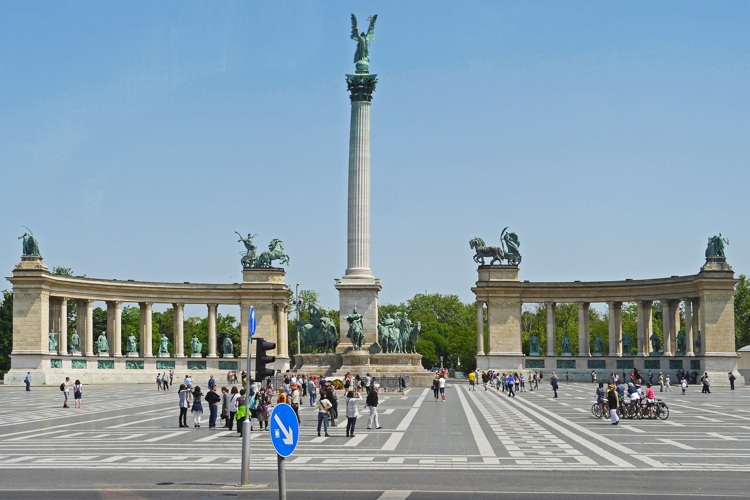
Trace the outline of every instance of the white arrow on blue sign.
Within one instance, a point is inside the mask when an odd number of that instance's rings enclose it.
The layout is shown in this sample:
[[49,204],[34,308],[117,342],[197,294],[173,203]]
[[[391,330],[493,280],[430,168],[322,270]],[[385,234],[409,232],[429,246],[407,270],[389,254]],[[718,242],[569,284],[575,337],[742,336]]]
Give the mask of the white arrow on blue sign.
[[254,336],[256,332],[256,328],[257,324],[256,323],[255,308],[251,306],[249,313],[249,326],[250,336]]
[[295,412],[288,404],[278,404],[274,408],[270,416],[270,433],[273,445],[279,455],[283,457],[287,457],[295,451],[299,437],[299,426]]

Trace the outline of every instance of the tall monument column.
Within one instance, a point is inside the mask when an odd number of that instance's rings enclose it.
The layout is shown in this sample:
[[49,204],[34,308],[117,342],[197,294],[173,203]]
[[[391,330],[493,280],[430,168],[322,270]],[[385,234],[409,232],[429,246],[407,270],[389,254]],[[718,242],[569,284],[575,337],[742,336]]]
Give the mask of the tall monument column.
[[382,287],[370,268],[370,113],[372,98],[377,82],[377,75],[369,73],[365,67],[358,63],[356,74],[345,75],[350,94],[351,106],[348,182],[347,268],[343,277],[336,282],[336,287],[339,292],[340,316],[340,342],[338,351],[342,352],[351,347],[351,342],[346,336],[349,326],[345,318],[352,313],[355,306],[363,317],[365,340],[362,346],[366,349],[377,340],[378,310],[378,294]]

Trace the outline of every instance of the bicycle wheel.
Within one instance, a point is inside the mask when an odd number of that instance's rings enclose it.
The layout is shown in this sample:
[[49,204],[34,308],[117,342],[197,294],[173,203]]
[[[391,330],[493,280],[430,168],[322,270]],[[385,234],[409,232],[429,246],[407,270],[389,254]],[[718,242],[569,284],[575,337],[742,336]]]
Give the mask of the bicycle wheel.
[[636,418],[640,420],[644,418],[644,408],[641,404],[637,404],[635,409],[636,411]]
[[592,412],[596,419],[597,418],[601,418],[601,408],[600,410],[599,404],[594,404],[592,408]]
[[669,410],[666,404],[662,404],[657,407],[657,417],[660,419],[665,420],[668,418],[669,414]]

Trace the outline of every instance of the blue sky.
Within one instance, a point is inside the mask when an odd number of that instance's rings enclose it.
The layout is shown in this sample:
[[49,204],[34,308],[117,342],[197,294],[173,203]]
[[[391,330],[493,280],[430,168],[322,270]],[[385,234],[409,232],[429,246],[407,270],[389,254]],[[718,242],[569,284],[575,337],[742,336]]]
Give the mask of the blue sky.
[[477,272],[467,241],[477,235],[496,246],[506,225],[520,236],[522,256],[520,279],[535,281],[603,280],[695,274],[702,264],[707,237],[720,232],[731,240],[726,254],[737,275],[750,269],[748,214],[750,82],[750,5],[746,2],[527,2],[367,1],[285,2],[193,1],[129,2],[0,2],[0,263],[9,277],[20,256],[23,224],[35,231],[46,264],[67,266],[90,277],[183,282],[240,282],[240,249],[234,230],[255,233],[261,246],[279,237],[291,258],[286,283],[318,291],[324,308],[338,306],[334,282],[346,268],[346,199],[349,105],[343,74],[353,71],[349,15],[379,14],[370,70],[380,76],[372,107],[372,269],[382,282],[381,303],[399,303],[422,291],[456,294],[468,303]]

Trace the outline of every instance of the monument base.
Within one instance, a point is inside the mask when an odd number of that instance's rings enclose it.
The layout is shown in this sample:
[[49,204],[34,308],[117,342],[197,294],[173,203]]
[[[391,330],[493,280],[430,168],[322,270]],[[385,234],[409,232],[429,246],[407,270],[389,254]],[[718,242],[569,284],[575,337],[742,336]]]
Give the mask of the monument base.
[[126,357],[139,357],[139,353],[135,352],[127,352],[126,355]]
[[194,353],[189,357],[194,358],[202,358],[202,354],[196,353]]
[[347,336],[349,325],[346,319],[353,311],[355,306],[359,314],[363,316],[363,327],[365,334],[364,346],[377,342],[378,322],[378,294],[382,287],[379,280],[375,278],[358,278],[346,277],[336,281],[336,288],[339,292],[340,333],[340,342],[336,349],[339,354],[354,348]]
[[233,359],[236,357],[232,354],[224,354],[222,357],[225,359]]
[[160,353],[159,352],[158,357],[163,358],[167,358],[171,357],[169,353]]

